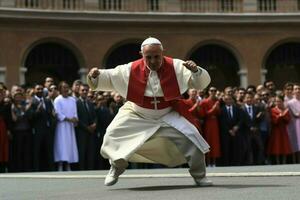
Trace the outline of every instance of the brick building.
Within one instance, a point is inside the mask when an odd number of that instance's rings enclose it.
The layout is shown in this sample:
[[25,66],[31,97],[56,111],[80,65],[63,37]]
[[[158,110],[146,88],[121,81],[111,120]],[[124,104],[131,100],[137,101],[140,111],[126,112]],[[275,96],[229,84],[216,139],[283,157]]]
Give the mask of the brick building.
[[72,81],[79,78],[84,80],[89,68],[95,66],[103,68],[109,68],[139,58],[140,41],[149,36],[157,37],[161,40],[165,48],[165,54],[182,59],[192,59],[208,70],[212,77],[212,84],[221,88],[227,85],[238,86],[246,86],[250,84],[261,84],[266,79],[272,79],[280,88],[286,81],[300,81],[300,0],[294,0],[0,0],[0,81],[4,82],[9,86],[16,83],[23,84],[30,84],[43,81],[46,76],[54,76],[57,81],[62,80]]

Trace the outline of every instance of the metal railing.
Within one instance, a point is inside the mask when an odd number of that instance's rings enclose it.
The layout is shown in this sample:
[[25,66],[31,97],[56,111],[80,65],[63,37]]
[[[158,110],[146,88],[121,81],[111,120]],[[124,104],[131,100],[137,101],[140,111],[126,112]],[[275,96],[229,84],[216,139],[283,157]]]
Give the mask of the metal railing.
[[18,8],[38,9],[42,9],[59,10],[84,10],[84,8],[85,0],[15,0],[15,7]]
[[243,10],[243,0],[191,0],[189,1],[183,0],[180,1],[181,4],[181,8],[182,12],[208,12],[242,12]]
[[255,12],[262,13],[295,12],[299,12],[300,8],[300,0],[224,0],[0,0],[0,7],[4,7],[28,9],[60,10],[68,10],[87,11],[91,10],[96,11],[105,11],[128,12],[171,12],[204,13],[232,13]]
[[286,12],[299,12],[300,1],[298,0],[257,0],[257,12],[267,12],[271,13]]

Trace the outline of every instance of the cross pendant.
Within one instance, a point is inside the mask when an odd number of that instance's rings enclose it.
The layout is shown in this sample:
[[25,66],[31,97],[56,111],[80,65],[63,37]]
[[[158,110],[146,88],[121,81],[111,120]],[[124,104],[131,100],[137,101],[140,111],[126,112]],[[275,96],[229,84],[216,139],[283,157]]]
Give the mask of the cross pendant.
[[154,97],[154,101],[149,102],[152,104],[154,104],[154,109],[157,110],[157,104],[161,102],[155,98],[157,97]]

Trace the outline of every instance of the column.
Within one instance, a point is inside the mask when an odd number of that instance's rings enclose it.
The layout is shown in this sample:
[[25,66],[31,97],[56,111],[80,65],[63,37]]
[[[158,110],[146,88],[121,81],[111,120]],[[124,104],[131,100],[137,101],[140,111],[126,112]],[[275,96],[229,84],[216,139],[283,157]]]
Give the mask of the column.
[[0,82],[6,83],[6,67],[2,66],[0,66]]
[[80,78],[80,80],[84,83],[86,83],[86,78],[88,73],[88,69],[86,68],[80,68],[79,72]]
[[1,0],[0,2],[0,6],[5,7],[16,7],[16,1],[10,0]]
[[19,72],[19,83],[20,85],[25,84],[25,73],[27,72],[27,68],[25,67],[20,67]]
[[266,75],[268,71],[267,69],[262,68],[261,71],[261,83],[263,84],[266,79]]
[[247,69],[240,69],[238,72],[239,77],[240,75],[240,86],[246,88],[248,85],[248,79],[247,77],[248,73]]
[[16,0],[16,7],[19,8],[24,8],[25,6],[25,1],[23,0]]
[[181,6],[180,8],[181,3],[180,0],[167,0],[164,2],[166,2],[164,6],[166,10],[164,11],[171,12],[181,12]]
[[[100,9],[99,4],[100,1],[98,0],[84,0],[84,10],[91,10],[93,11],[98,10]],[[102,1],[101,2],[102,4]]]
[[249,13],[257,12],[257,0],[244,0],[243,4],[243,8],[242,12],[248,13],[251,12]]
[[65,9],[63,7],[63,1],[61,0],[56,0],[56,8],[59,10]]

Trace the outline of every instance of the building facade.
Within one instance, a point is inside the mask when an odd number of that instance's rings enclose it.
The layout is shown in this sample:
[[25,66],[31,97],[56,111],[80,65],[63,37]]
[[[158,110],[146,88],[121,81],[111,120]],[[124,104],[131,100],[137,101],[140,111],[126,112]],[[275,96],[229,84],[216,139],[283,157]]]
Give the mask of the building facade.
[[166,55],[186,60],[191,59],[208,70],[212,77],[212,85],[222,88],[229,85],[245,87],[250,84],[257,85],[262,83],[267,79],[271,79],[281,88],[286,81],[300,81],[300,0],[0,0],[0,82],[4,82],[9,86],[16,84],[31,84],[43,81],[46,76],[53,76],[57,81],[64,80],[71,82],[76,79],[85,80],[88,69],[95,66],[101,68],[112,68],[119,64],[126,63],[139,58],[140,43],[147,37],[151,36],[159,38],[163,43]]

